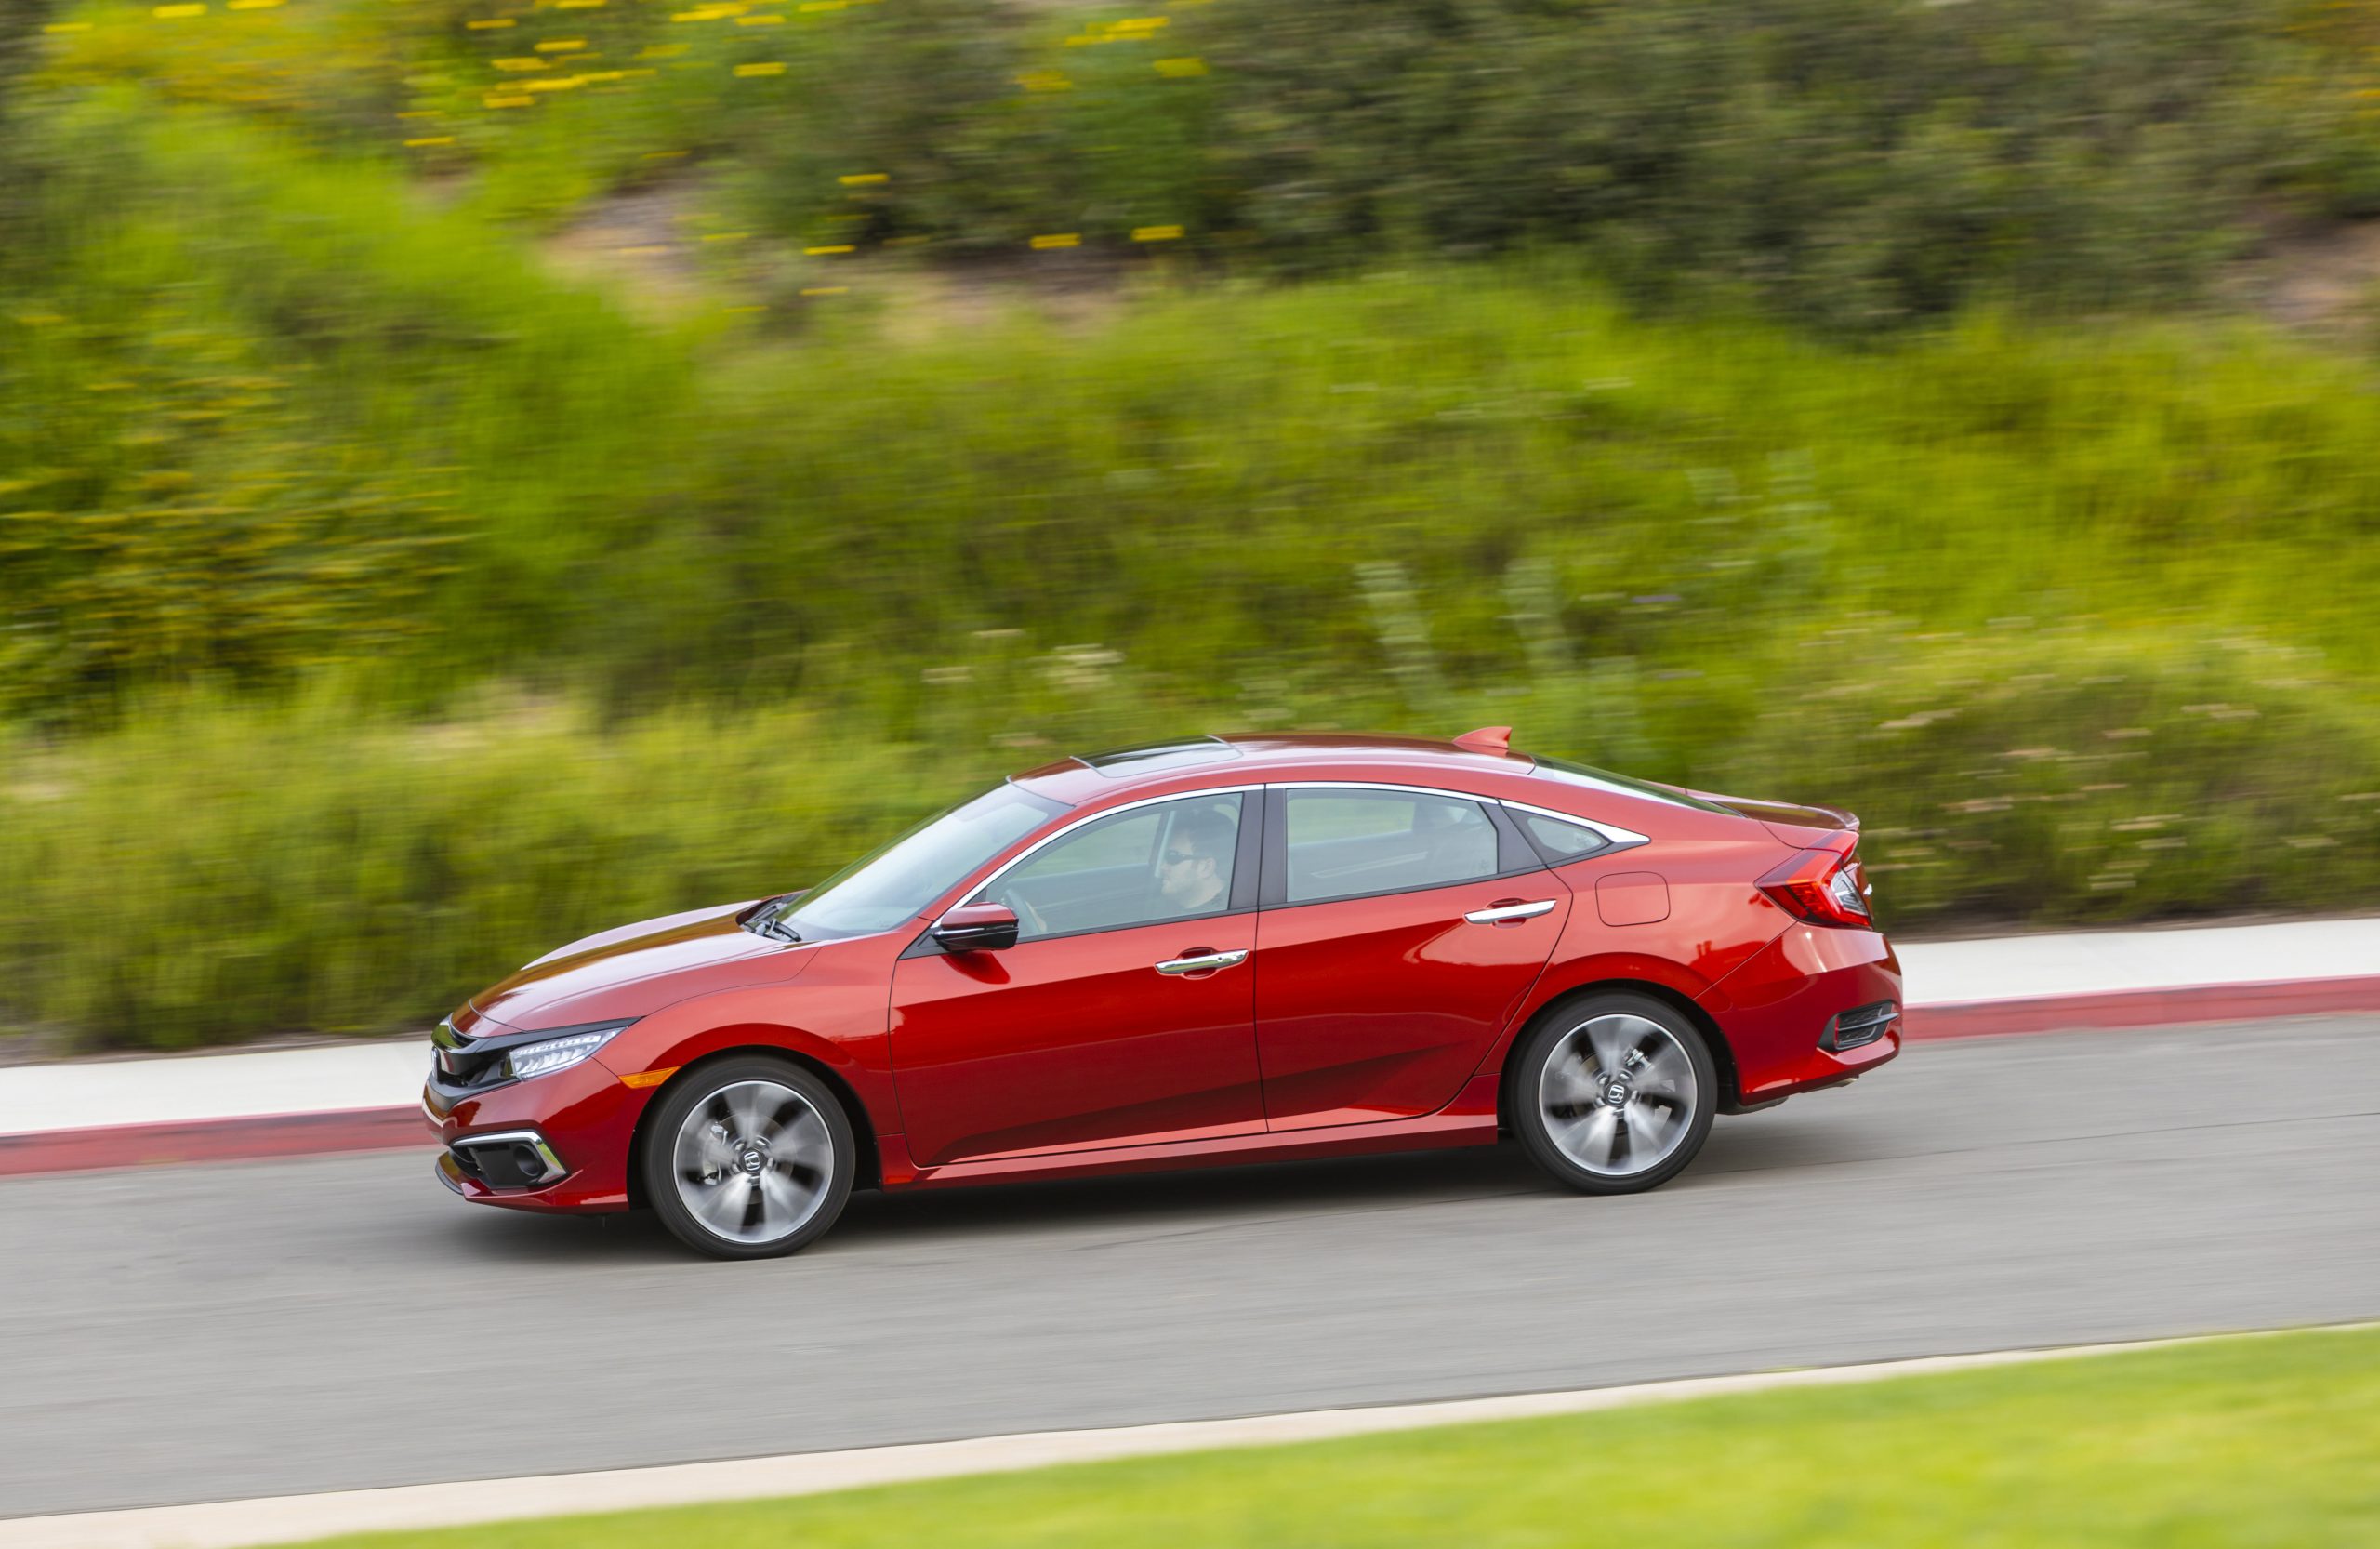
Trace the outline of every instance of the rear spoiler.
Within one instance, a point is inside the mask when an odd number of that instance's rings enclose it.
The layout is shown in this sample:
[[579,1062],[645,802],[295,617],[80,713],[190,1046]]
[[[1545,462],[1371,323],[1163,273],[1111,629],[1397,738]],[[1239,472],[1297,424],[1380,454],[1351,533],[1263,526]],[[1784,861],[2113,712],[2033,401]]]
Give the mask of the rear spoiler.
[[1860,819],[1849,811],[1821,805],[1791,803],[1734,797],[1690,789],[1686,793],[1762,823],[1778,840],[1796,849],[1824,849],[1847,856],[1856,848],[1859,836]]

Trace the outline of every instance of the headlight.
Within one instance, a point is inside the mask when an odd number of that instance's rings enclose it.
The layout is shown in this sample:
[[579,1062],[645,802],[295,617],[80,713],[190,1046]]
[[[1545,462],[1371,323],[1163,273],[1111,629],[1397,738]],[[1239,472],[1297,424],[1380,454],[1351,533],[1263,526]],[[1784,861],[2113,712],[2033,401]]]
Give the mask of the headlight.
[[573,1066],[588,1059],[631,1023],[622,1022],[574,1030],[564,1035],[513,1048],[505,1056],[505,1076],[509,1079],[522,1079],[549,1074]]

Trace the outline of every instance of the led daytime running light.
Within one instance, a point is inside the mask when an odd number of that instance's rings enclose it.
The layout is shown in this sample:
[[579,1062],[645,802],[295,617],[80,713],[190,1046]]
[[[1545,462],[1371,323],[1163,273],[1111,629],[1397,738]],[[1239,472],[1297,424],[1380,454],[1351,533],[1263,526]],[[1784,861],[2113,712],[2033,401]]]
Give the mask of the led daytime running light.
[[523,1079],[560,1071],[586,1061],[627,1026],[627,1023],[616,1026],[579,1032],[509,1050],[506,1057],[507,1073],[514,1079]]

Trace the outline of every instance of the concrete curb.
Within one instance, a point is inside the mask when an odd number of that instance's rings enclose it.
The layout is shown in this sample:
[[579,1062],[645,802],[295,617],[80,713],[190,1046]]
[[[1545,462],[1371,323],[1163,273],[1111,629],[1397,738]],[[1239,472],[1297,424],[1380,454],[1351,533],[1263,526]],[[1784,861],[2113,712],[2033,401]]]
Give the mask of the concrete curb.
[[1907,1008],[1903,1036],[1913,1040],[2012,1036],[2085,1030],[2111,1030],[2380,1011],[2380,974],[2320,979],[2189,986],[2036,998],[1917,1004]]
[[[222,1118],[0,1134],[0,1177],[134,1167],[405,1148],[430,1144],[417,1105],[404,1105]],[[2113,991],[2102,993],[1912,1005],[1907,1012],[1903,1031],[1911,1041],[2128,1029],[2380,1011],[2380,974],[2337,978]]]
[[1171,1453],[1321,1440],[1459,1423],[1583,1413],[1645,1404],[1804,1387],[1835,1385],[2201,1344],[2222,1339],[2268,1337],[2274,1331],[2001,1351],[1548,1393],[1103,1429],[1040,1433],[634,1469],[462,1482],[0,1520],[0,1549],[230,1549],[367,1531],[422,1530],[528,1518],[797,1496],[873,1486]]
[[0,1177],[32,1174],[414,1147],[431,1144],[419,1106],[350,1109],[89,1128],[0,1135]]

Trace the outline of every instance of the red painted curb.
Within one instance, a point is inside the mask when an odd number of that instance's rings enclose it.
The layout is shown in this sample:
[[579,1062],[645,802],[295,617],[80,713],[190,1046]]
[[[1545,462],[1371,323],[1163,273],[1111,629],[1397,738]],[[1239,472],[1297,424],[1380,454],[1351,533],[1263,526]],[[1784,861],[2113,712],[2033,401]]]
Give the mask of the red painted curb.
[[[402,1106],[92,1128],[0,1136],[0,1176],[428,1146],[431,1142],[418,1107]],[[2180,987],[1992,1001],[1940,1003],[1910,1007],[1904,1018],[1904,1037],[1913,1041],[2122,1029],[2358,1012],[2380,1012],[2380,974],[2331,979]]]
[[0,1136],[0,1176],[408,1147],[432,1144],[419,1107],[410,1106],[345,1110],[88,1128]]
[[1938,1003],[1909,1007],[1904,1017],[1904,1037],[1913,1040],[2029,1035],[2087,1030],[2109,1030],[2355,1012],[2380,1012],[2380,975],[2313,980],[2175,987],[2006,1000]]

